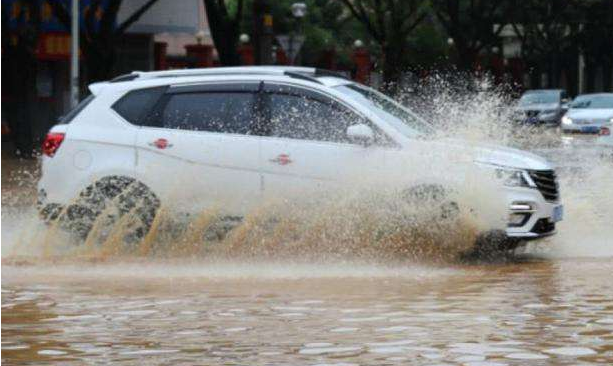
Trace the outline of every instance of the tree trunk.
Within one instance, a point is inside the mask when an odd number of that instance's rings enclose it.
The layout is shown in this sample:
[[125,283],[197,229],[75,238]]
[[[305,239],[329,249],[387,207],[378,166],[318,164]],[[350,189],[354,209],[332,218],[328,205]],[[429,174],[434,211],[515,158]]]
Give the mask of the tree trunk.
[[34,147],[33,140],[32,122],[35,117],[34,111],[37,105],[35,100],[36,94],[37,60],[30,48],[21,41],[17,45],[8,47],[3,50],[3,56],[4,64],[2,68],[3,80],[3,88],[9,97],[6,102],[6,111],[3,106],[3,112],[6,112],[6,119],[8,122],[11,133],[11,138],[15,146],[15,153],[22,157],[28,158],[32,156]]
[[220,62],[223,66],[234,66],[240,64],[240,56],[237,49],[238,41],[238,23],[240,19],[236,21],[232,21],[227,14],[224,15],[215,0],[204,0],[209,26],[215,47],[217,50]]
[[235,66],[240,65],[240,56],[237,49],[238,47],[238,28],[229,22],[225,22],[228,24],[224,24],[224,29],[223,36],[217,36],[217,40],[213,36],[221,64],[227,66]]
[[476,61],[476,52],[467,45],[462,42],[456,42],[456,48],[458,56],[458,60],[457,64],[459,69],[463,71],[473,71],[474,66]]
[[84,54],[84,58],[86,66],[86,83],[89,84],[96,82],[108,80],[112,76],[113,66],[115,62],[115,47],[101,40],[94,40],[85,44],[82,49]]
[[606,91],[612,91],[613,89],[613,63],[609,60],[607,60],[603,62],[603,90]]
[[[566,77],[567,84],[566,88],[570,95],[575,95],[577,92],[577,82],[578,84],[577,67],[578,67],[576,57],[571,57],[573,58],[566,57],[565,62],[564,72]],[[569,53],[574,56],[578,54],[578,52],[575,48],[575,51]]]
[[403,61],[404,57],[404,46],[396,44],[390,44],[392,45],[383,46],[383,65],[382,65],[384,89],[389,93],[395,94],[399,89],[400,85],[399,84],[402,74],[404,66],[405,66]]

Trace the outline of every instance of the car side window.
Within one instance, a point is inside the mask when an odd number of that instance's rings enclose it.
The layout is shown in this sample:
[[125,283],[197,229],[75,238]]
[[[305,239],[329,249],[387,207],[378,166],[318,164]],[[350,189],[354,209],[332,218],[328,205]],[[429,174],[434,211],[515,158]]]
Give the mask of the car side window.
[[223,133],[250,134],[255,117],[256,94],[247,92],[195,92],[191,93],[184,93],[170,94],[163,108],[159,113],[160,124],[165,128]]
[[164,93],[166,89],[165,85],[164,87],[158,87],[134,90],[129,92],[112,105],[112,108],[120,115],[129,122],[138,125],[142,125],[144,117],[148,114],[151,109]]
[[354,114],[350,111],[337,104],[329,103],[314,99],[305,96],[273,93],[267,96],[269,108],[270,136],[309,140],[336,142],[348,142],[346,135],[347,127],[357,122]]

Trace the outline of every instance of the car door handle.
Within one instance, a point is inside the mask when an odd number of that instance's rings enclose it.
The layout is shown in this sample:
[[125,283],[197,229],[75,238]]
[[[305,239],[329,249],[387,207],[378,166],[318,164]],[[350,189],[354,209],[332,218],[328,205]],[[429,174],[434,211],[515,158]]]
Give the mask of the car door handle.
[[289,156],[288,154],[279,154],[276,158],[268,160],[273,163],[275,163],[281,165],[287,165],[291,163],[292,163],[292,161]]
[[159,138],[147,144],[150,146],[155,147],[159,149],[164,149],[169,148],[173,146],[167,139],[163,138]]

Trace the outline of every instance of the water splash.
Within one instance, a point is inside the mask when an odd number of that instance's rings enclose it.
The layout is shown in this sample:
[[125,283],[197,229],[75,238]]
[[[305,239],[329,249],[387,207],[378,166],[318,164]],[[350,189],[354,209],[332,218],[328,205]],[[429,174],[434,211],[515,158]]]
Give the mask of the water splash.
[[[298,202],[268,201],[253,209],[241,220],[224,216],[222,212],[223,202],[190,215],[176,213],[171,206],[164,206],[158,212],[148,233],[136,243],[124,244],[125,232],[134,224],[133,215],[128,214],[108,227],[108,222],[99,218],[83,244],[79,244],[56,225],[41,225],[32,206],[14,204],[14,197],[24,197],[20,189],[14,189],[15,194],[3,191],[3,259],[14,261],[24,257],[44,258],[54,260],[130,260],[136,258],[192,258],[212,260],[335,262],[397,263],[402,262],[448,262],[472,245],[478,232],[502,227],[505,214],[500,211],[500,194],[493,186],[476,192],[473,188],[478,181],[483,188],[482,177],[478,172],[464,171],[462,179],[455,188],[454,202],[459,203],[460,214],[452,220],[442,220],[439,212],[426,204],[408,205],[397,192],[383,189],[370,191],[361,188],[345,192],[329,192],[306,196]],[[402,100],[439,127],[441,137],[461,138],[470,142],[495,143],[529,149],[549,157],[560,165],[561,188],[567,217],[559,226],[559,234],[546,241],[553,256],[612,255],[610,241],[613,215],[610,189],[613,175],[611,159],[594,160],[592,150],[571,145],[556,130],[519,126],[512,121],[513,102],[509,91],[485,78],[445,77],[437,75],[420,83],[417,93],[400,94]],[[18,175],[18,188],[35,186],[35,174],[30,173]],[[452,167],[444,165],[423,167],[441,174]],[[394,179],[395,175],[391,172],[379,178],[384,181]],[[570,154],[574,165],[568,167]]]
[[548,255],[555,257],[602,257],[613,256],[613,159],[607,156],[600,156],[599,151],[589,146],[576,147],[569,151],[563,151],[556,154],[552,154],[552,158],[562,162],[569,153],[574,157],[575,164],[562,170],[560,175],[562,199],[565,206],[565,220],[560,223],[558,235],[550,240],[551,248]]
[[[332,262],[397,263],[409,260],[436,262],[453,260],[460,253],[470,249],[483,222],[473,208],[458,195],[448,197],[460,211],[447,213],[439,201],[424,201],[417,205],[399,196],[397,192],[361,192],[350,195],[338,193],[304,198],[288,204],[284,202],[270,202],[253,210],[241,220],[220,215],[218,209],[206,209],[194,215],[180,215],[164,207],[159,210],[148,233],[138,243],[127,243],[123,240],[134,216],[126,214],[108,230],[109,235],[98,235],[98,226],[105,223],[105,215],[100,216],[84,243],[75,244],[75,239],[68,239],[58,224],[39,229],[43,234],[43,240],[37,243],[36,236],[24,238],[31,245],[14,249],[12,257],[36,253],[41,257],[53,260],[83,258],[91,260],[105,260],[113,258],[177,258],[260,261],[264,260],[289,260],[297,262]],[[38,244],[40,250],[32,250]]]

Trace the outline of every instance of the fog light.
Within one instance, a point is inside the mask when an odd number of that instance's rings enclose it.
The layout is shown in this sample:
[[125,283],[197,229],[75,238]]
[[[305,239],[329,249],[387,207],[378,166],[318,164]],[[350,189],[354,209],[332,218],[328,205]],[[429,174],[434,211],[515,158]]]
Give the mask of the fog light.
[[509,226],[522,226],[528,219],[530,215],[529,213],[514,213],[509,215]]
[[510,207],[511,210],[514,211],[533,211],[533,206],[527,203],[513,203]]

